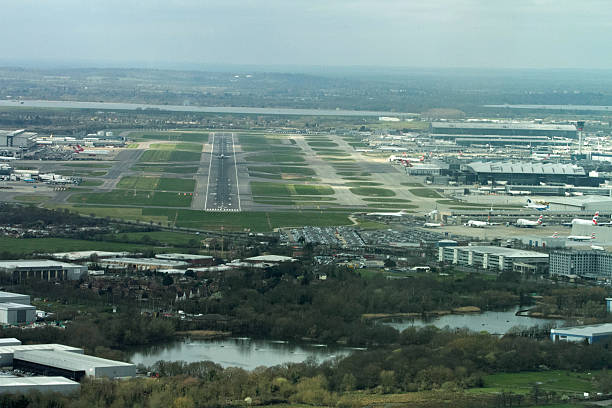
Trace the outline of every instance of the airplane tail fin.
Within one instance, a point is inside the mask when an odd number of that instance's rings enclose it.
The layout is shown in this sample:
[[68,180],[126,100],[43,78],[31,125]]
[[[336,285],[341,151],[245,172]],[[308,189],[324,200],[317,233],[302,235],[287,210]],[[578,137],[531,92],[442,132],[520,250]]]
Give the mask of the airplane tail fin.
[[542,224],[543,218],[543,217],[541,214],[540,217],[538,219],[538,224]]

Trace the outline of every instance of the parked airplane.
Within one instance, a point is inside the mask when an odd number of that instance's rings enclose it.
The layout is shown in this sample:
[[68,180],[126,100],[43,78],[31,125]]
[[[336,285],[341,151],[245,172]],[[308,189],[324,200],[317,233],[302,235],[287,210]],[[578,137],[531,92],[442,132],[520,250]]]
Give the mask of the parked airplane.
[[517,219],[516,224],[514,224],[518,227],[536,227],[542,225],[542,221],[543,217],[542,214],[538,219],[537,221],[530,220],[526,219]]
[[370,216],[382,216],[397,217],[401,217],[407,214],[406,210],[402,210],[398,212],[378,212],[368,213],[365,215]]
[[527,205],[525,205],[525,209],[526,208],[534,209],[540,211],[548,210],[549,208],[549,203],[547,202],[534,202],[530,199],[528,197],[527,201]]
[[572,219],[571,224],[572,225],[587,225],[598,226],[599,211],[597,211],[591,220],[581,219]]
[[426,222],[425,224],[424,222],[424,227],[429,228],[436,228],[443,227],[443,224],[441,223],[432,223]]
[[571,235],[566,238],[573,241],[587,241],[594,240],[595,238],[595,233],[592,233],[591,236],[583,236]]
[[484,221],[473,220],[469,220],[468,222],[464,224],[464,226],[478,228],[483,228],[492,225],[491,223]]
[[15,157],[7,156],[0,156],[0,161],[13,161],[17,159]]

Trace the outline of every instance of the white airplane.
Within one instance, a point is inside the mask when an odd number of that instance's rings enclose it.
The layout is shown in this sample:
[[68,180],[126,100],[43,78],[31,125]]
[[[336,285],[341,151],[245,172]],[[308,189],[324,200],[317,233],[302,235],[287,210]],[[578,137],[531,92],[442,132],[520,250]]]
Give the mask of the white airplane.
[[591,220],[581,219],[574,219],[571,221],[571,225],[587,225],[598,226],[599,211],[597,211]]
[[492,225],[491,223],[484,221],[473,220],[469,220],[468,222],[464,224],[464,226],[478,228],[483,228]]
[[445,226],[441,223],[432,223],[426,222],[425,224],[424,222],[424,227],[429,228],[437,228]]
[[398,212],[378,212],[368,213],[365,215],[370,216],[380,216],[397,217],[401,217],[407,214],[407,210],[402,210]]
[[573,241],[587,241],[594,240],[595,238],[595,233],[592,233],[591,236],[581,236],[571,235],[566,238]]
[[528,197],[527,201],[527,205],[523,206],[526,208],[534,209],[540,211],[548,210],[549,208],[549,203],[539,202],[534,202],[530,199]]
[[517,219],[516,224],[514,224],[518,227],[534,227],[541,226],[543,217],[541,214],[537,221],[530,220],[526,219]]
[[0,156],[0,161],[13,161],[17,160],[17,158],[10,156]]

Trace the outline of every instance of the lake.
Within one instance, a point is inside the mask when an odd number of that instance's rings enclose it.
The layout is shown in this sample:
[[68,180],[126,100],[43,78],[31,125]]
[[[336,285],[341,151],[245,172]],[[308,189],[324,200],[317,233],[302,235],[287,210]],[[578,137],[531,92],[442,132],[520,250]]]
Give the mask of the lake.
[[163,345],[150,347],[134,352],[130,357],[131,363],[149,366],[160,360],[173,361],[198,362],[207,360],[212,361],[224,367],[238,367],[248,370],[261,366],[269,367],[291,362],[296,363],[302,362],[313,357],[318,363],[332,358],[347,356],[356,349],[344,347],[330,347],[323,345],[300,343],[301,344],[267,340],[258,340],[246,338],[228,338],[212,340],[191,340],[187,339]]
[[452,329],[463,328],[478,332],[482,331],[486,331],[492,334],[504,334],[509,331],[512,327],[519,326],[527,328],[537,325],[547,325],[552,324],[556,327],[560,327],[566,322],[562,320],[547,319],[518,316],[515,313],[522,308],[516,307],[506,311],[491,311],[475,314],[451,314],[424,320],[425,319],[394,319],[391,321],[385,321],[381,323],[395,328],[400,331],[410,327],[422,327],[427,325],[431,325],[441,328],[448,327]]
[[278,108],[266,108],[248,107],[204,106],[162,105],[108,102],[59,101],[35,100],[25,100],[21,101],[13,100],[0,100],[0,106],[5,107],[25,107],[48,108],[81,109],[116,110],[140,110],[147,109],[154,110],[186,112],[223,113],[238,114],[281,115],[320,116],[413,116],[415,114],[394,112],[372,111],[340,110]]

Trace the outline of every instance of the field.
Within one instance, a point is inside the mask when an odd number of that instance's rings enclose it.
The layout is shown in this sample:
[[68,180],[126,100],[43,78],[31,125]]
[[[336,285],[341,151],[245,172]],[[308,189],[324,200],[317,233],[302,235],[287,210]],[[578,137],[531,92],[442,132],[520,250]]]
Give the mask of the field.
[[87,180],[83,180],[79,185],[79,186],[84,187],[94,187],[102,185],[105,182],[102,180],[94,179],[91,179]]
[[507,373],[487,375],[483,377],[484,383],[484,387],[470,390],[472,392],[499,392],[505,390],[524,394],[530,392],[537,383],[540,389],[548,391],[554,391],[558,393],[576,393],[591,392],[595,391],[593,381],[593,375],[566,371],[546,371],[542,372],[533,372]]
[[392,197],[396,194],[391,190],[383,188],[369,187],[353,187],[349,190],[354,194],[362,196],[379,197]]
[[94,168],[109,168],[113,166],[112,164],[104,163],[93,163],[77,162],[73,162],[75,163],[70,163],[62,164],[62,166],[67,167],[75,167]]
[[14,198],[16,201],[28,203],[39,203],[44,202],[50,199],[51,197],[45,195],[33,194],[24,194],[22,195],[16,195]]
[[141,251],[148,248],[147,246],[138,244],[130,244],[114,242],[98,241],[91,241],[74,239],[52,238],[20,238],[0,237],[0,245],[3,251],[17,253],[54,252],[63,252],[87,250],[118,251]]
[[129,134],[129,138],[142,141],[147,140],[162,140],[175,141],[188,142],[207,143],[209,139],[209,135],[207,132],[195,131],[167,131],[163,132],[149,131],[134,131]]
[[137,165],[130,168],[135,171],[138,171],[154,173],[164,173],[187,174],[192,174],[198,172],[198,167],[188,166],[161,165],[160,165],[151,164],[153,165]]
[[176,150],[189,151],[201,153],[203,145],[196,143],[160,143],[158,144],[150,144],[150,148],[154,150],[171,150],[169,151]]
[[247,162],[266,163],[303,163],[307,160],[301,154],[281,153],[276,153],[271,152],[267,153],[263,153],[254,155],[247,156]]
[[410,191],[413,195],[424,198],[442,198],[442,197],[439,193],[432,189],[426,188],[413,188],[415,189],[410,189]]
[[333,189],[329,186],[317,185],[286,184],[266,182],[251,182],[251,189],[254,196],[279,196],[284,197],[298,195],[333,195],[334,193]]
[[[79,193],[71,195],[68,200],[71,203],[88,204],[142,206],[180,207],[189,207],[191,204],[192,196],[181,193],[146,191],[118,190],[114,190],[110,192],[100,193]],[[118,210],[115,214],[118,216],[123,216]]]
[[142,155],[138,161],[143,162],[199,162],[201,158],[201,154],[196,152],[191,151],[173,150],[146,150]]
[[195,187],[195,180],[191,179],[171,178],[163,178],[151,176],[147,177],[128,176],[122,178],[117,185],[117,189],[144,190],[175,191],[180,192],[192,192]]

